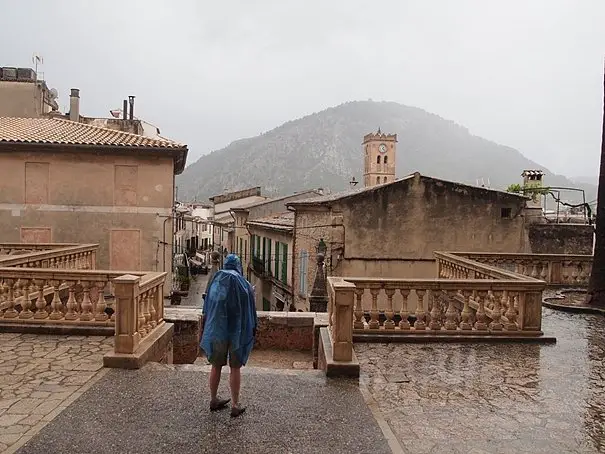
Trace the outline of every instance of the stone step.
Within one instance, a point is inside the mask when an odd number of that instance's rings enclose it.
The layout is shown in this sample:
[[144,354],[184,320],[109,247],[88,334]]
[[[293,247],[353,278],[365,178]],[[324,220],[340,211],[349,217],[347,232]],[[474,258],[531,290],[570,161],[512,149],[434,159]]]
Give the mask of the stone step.
[[[253,366],[246,366],[242,368],[242,375],[270,375],[293,376],[324,377],[325,373],[321,370],[307,369],[292,369],[272,368]],[[151,371],[165,371],[188,372],[209,373],[211,369],[211,365],[199,364],[171,364],[149,363],[142,368]],[[223,374],[229,374],[229,367],[223,367]]]

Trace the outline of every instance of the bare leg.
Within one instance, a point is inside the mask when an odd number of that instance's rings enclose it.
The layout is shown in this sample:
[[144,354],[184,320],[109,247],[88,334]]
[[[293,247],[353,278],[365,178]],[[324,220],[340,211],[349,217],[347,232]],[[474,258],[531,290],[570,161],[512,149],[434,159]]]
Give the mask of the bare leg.
[[217,398],[218,388],[220,383],[222,367],[219,367],[212,365],[210,374],[209,375],[209,384],[211,396],[211,405],[217,402]]
[[230,372],[230,386],[232,405],[234,407],[239,407],[239,397],[241,381],[241,371],[240,367],[231,367]]

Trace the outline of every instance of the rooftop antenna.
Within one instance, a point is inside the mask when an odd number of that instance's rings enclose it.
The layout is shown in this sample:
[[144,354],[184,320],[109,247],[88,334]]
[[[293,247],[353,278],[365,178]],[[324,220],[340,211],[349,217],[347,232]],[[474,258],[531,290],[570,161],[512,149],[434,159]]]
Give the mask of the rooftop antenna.
[[36,53],[35,52],[32,56],[32,63],[33,63],[36,75],[36,81],[38,78],[38,65],[42,65],[43,63],[43,58],[40,54]]

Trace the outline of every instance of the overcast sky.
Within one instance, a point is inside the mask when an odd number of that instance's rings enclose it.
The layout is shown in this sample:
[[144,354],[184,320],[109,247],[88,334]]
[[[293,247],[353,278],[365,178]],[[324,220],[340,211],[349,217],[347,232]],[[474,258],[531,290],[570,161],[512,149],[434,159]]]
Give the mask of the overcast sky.
[[61,108],[69,106],[69,88],[81,88],[81,114],[88,116],[107,116],[129,95],[136,95],[135,115],[158,126],[163,135],[190,145],[190,163],[207,152],[224,147],[233,140],[259,134],[287,121],[351,100],[388,100],[419,107],[464,125],[475,134],[515,148],[554,171],[570,176],[597,174],[600,145],[603,93],[603,61],[605,54],[605,0],[211,0],[108,0],[102,1],[60,0],[0,0],[0,66],[30,66],[34,51],[44,56],[43,74],[50,86],[58,88]]

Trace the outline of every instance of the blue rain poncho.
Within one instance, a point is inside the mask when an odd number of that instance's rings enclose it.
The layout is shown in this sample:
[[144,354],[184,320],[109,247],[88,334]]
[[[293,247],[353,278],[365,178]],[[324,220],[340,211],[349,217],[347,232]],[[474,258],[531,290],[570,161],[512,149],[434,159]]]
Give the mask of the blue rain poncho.
[[231,254],[226,257],[223,269],[216,272],[209,285],[203,308],[205,320],[202,338],[200,345],[209,359],[212,355],[215,347],[228,342],[230,346],[230,353],[235,355],[240,364],[245,365],[253,346],[257,322],[256,308],[253,288],[243,275],[240,259],[235,254]]

